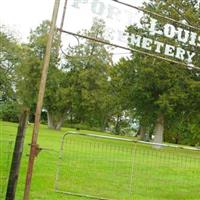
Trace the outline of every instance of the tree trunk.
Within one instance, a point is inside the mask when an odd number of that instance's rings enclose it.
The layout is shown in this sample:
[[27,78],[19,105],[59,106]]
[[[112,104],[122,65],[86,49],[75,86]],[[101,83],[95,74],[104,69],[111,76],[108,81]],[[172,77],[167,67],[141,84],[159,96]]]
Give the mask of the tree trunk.
[[157,118],[156,121],[155,127],[154,130],[154,142],[157,143],[162,143],[163,141],[164,125],[164,115],[161,113],[160,113]]
[[175,140],[175,144],[179,144],[179,135],[180,134],[176,133]]
[[146,131],[146,127],[145,127],[141,125],[140,126],[138,136],[139,140],[145,141],[146,139],[145,135]]
[[54,125],[52,116],[48,111],[47,113],[48,126],[48,128],[53,129],[54,129]]
[[104,117],[101,118],[101,130],[104,131],[105,131],[108,123],[108,118],[104,116]]
[[114,129],[115,134],[119,135],[120,133],[120,128],[121,116],[119,115],[118,114],[117,118]]
[[63,114],[63,115],[58,118],[60,119],[56,119],[52,116],[54,115],[49,112],[47,112],[48,126],[48,128],[58,130],[60,130],[64,122],[64,118],[65,114]]
[[64,122],[64,117],[62,115],[62,118],[55,124],[55,128],[56,130],[60,130]]

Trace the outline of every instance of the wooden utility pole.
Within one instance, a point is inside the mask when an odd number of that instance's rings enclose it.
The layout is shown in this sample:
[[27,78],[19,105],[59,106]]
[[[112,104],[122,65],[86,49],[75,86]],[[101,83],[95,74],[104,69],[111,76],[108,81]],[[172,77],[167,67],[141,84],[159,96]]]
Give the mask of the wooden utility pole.
[[12,158],[12,162],[10,170],[8,185],[7,184],[6,200],[13,200],[15,199],[15,195],[16,189],[19,173],[20,166],[22,154],[23,152],[23,148],[25,132],[26,127],[29,114],[29,109],[23,109],[20,116],[18,129],[16,138],[15,143],[15,145]]
[[30,189],[32,176],[33,169],[35,157],[36,157],[39,151],[39,146],[37,143],[39,129],[40,123],[41,113],[43,102],[46,84],[46,82],[48,70],[50,59],[50,54],[53,40],[54,32],[56,28],[56,25],[58,13],[60,2],[60,0],[55,0],[54,8],[52,18],[50,30],[48,37],[48,40],[45,54],[43,67],[40,81],[40,85],[39,89],[38,98],[35,115],[35,121],[32,136],[32,140],[29,158],[28,168],[27,171],[25,187],[23,200],[29,200]]

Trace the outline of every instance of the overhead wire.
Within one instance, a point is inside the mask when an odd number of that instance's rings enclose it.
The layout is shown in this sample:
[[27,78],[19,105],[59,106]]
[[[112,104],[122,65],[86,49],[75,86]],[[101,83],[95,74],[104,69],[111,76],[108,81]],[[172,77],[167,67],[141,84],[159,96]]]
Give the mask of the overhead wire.
[[200,70],[200,67],[194,66],[195,65],[190,65],[186,63],[177,61],[167,58],[154,54],[142,51],[137,49],[126,47],[109,42],[101,39],[91,37],[77,33],[71,32],[72,31],[68,31],[61,29],[57,29],[60,31],[64,33],[80,37],[86,39],[90,40],[107,45],[114,46],[112,47],[120,48],[126,50],[132,51],[145,55],[160,59],[177,64],[187,67],[196,69]]

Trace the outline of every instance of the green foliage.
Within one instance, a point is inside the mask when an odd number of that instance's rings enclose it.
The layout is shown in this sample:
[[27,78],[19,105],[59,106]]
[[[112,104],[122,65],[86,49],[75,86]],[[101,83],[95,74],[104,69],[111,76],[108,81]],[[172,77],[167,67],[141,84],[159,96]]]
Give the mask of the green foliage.
[[1,50],[0,61],[0,99],[3,101],[16,98],[14,97],[13,84],[14,86],[15,70],[16,66],[19,64],[20,60],[20,54],[21,50],[20,46],[15,38],[10,32],[10,31],[5,29],[7,28],[2,26],[0,28],[0,46]]
[[[66,56],[67,62],[64,68],[67,71],[66,76],[70,93],[67,100],[70,100],[70,113],[73,119],[77,123],[86,123],[91,126],[102,127],[102,129],[105,129],[107,121],[109,117],[110,110],[110,103],[111,105],[109,90],[109,83],[108,79],[109,75],[109,70],[111,66],[111,55],[105,47],[105,46],[99,43],[93,41],[87,40],[81,40],[80,44],[69,50]],[[95,37],[101,39],[105,39],[105,24],[101,21],[95,21],[93,25],[89,31],[83,31],[83,34],[91,37]]]
[[20,110],[19,109],[19,105],[15,102],[7,102],[5,103],[0,105],[0,119],[4,120],[2,121],[18,122],[19,120],[19,114]]
[[[166,141],[170,141],[182,143],[198,144],[198,138],[195,136],[199,134],[199,128],[198,123],[194,119],[199,118],[200,109],[199,104],[199,82],[200,80],[199,71],[195,69],[187,69],[175,64],[159,60],[154,58],[150,60],[150,57],[133,52],[132,59],[123,62],[122,65],[130,66],[128,70],[130,74],[124,72],[123,79],[127,81],[128,89],[129,93],[127,97],[133,109],[135,107],[135,116],[139,121],[141,126],[145,126],[149,133],[153,124],[155,127],[157,116],[162,113],[165,123],[165,137]],[[199,9],[194,8],[194,4],[197,4],[197,1],[182,1],[178,0],[174,1],[162,1],[152,0],[145,4],[145,8],[154,12],[162,13],[162,11],[168,16],[179,21],[183,19],[190,25],[196,26],[200,23],[199,16]],[[143,34],[136,26],[130,26],[127,30],[128,33],[138,33],[151,38],[148,32]],[[159,38],[159,40],[165,40],[164,42],[173,43],[177,46],[182,46],[176,40],[172,41],[165,38],[164,39],[159,36],[154,36]],[[158,18],[160,23],[167,23],[165,19]],[[181,139],[177,139],[177,135],[181,135]],[[150,18],[146,14],[143,18]],[[128,46],[133,47],[130,41]],[[182,127],[182,130],[178,130],[178,127]],[[157,18],[155,15],[150,17]],[[196,64],[199,63],[197,59]],[[194,135],[194,128],[196,133]]]
[[[33,31],[31,31],[29,39],[29,43],[23,46],[22,58],[23,58],[21,63],[18,67],[17,70],[17,74],[18,78],[16,82],[17,82],[17,94],[20,102],[22,102],[22,103],[30,108],[35,107],[39,85],[41,72],[41,69],[45,52],[47,41],[47,35],[50,25],[49,21],[44,21]],[[56,34],[52,50],[50,62],[50,68],[54,68],[56,71],[57,59],[57,51],[58,41],[57,36]],[[54,71],[53,72],[49,74],[50,78]]]
[[[110,49],[104,45],[90,40],[80,39],[78,45],[67,48],[66,55],[59,57],[60,38],[59,33],[56,32],[51,53],[44,103],[44,108],[47,112],[48,124],[50,128],[59,129],[65,121],[72,126],[84,127],[88,129],[95,128],[103,130],[107,129],[111,130],[116,134],[121,134],[125,130],[131,128],[131,124],[136,123],[139,130],[145,130],[145,135],[152,135],[156,126],[158,120],[158,116],[163,116],[165,129],[165,141],[194,145],[199,145],[199,140],[200,86],[200,75],[198,70],[184,68],[178,65],[156,59],[133,52],[132,57],[128,59],[121,59],[117,64],[113,65]],[[17,111],[19,104],[30,108],[31,112],[31,122],[33,120],[37,97],[41,71],[50,25],[49,21],[44,21],[30,33],[28,44],[20,44],[9,31],[1,30],[0,35],[1,48],[0,67],[0,98],[3,107],[11,113]],[[161,12],[168,16],[177,20],[183,19],[189,24],[198,27],[200,22],[199,17],[199,11],[196,6],[197,0],[184,1],[178,0],[163,1],[152,0],[144,4],[145,8],[152,11]],[[105,24],[102,20],[95,20],[90,30],[82,30],[80,33],[87,36],[98,38],[103,40],[107,39]],[[136,25],[127,28],[128,33],[137,33],[151,38],[152,36],[147,33],[143,33]],[[168,39],[160,36],[154,36],[159,40],[168,43]],[[170,44],[182,46],[179,42],[170,40]],[[159,19],[160,23],[166,24],[166,20]],[[144,15],[143,20],[150,17]],[[10,117],[5,117],[9,120],[14,120]],[[43,121],[46,124],[46,115]],[[200,62],[197,58],[196,65]],[[13,119],[17,115],[13,113]],[[130,48],[134,46],[129,43]],[[12,102],[13,105],[6,106]]]

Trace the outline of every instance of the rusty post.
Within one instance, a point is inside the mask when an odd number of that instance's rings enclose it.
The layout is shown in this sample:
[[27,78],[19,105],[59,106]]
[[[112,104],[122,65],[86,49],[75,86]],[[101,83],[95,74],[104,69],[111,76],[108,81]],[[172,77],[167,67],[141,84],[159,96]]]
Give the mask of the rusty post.
[[18,129],[16,137],[14,150],[13,153],[12,162],[10,170],[8,185],[7,184],[6,200],[14,200],[15,198],[16,189],[19,175],[19,171],[21,162],[21,159],[23,151],[24,139],[25,135],[25,131],[29,114],[29,109],[25,108],[23,108],[23,109],[20,116]]
[[48,37],[48,40],[45,54],[43,67],[40,81],[40,85],[39,89],[38,98],[35,115],[35,121],[32,136],[32,141],[30,151],[28,167],[27,171],[25,187],[23,200],[29,200],[30,189],[34,162],[36,156],[38,151],[38,146],[37,142],[39,129],[41,114],[46,84],[46,82],[48,70],[50,58],[50,53],[52,45],[53,40],[54,32],[56,28],[56,24],[58,13],[60,2],[60,0],[55,0],[50,30]]

